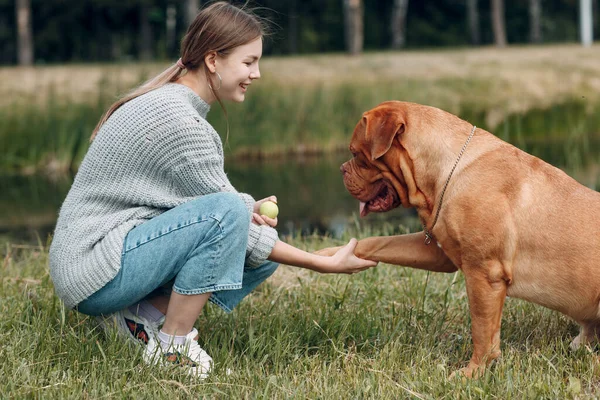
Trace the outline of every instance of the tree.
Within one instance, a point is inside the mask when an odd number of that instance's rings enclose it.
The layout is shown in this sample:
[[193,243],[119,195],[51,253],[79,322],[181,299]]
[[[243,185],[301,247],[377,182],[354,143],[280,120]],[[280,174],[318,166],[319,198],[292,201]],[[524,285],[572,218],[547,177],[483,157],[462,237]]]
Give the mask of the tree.
[[189,26],[193,21],[198,13],[201,6],[201,0],[185,0],[184,5],[184,13],[186,27],[185,25],[186,32]]
[[343,0],[343,4],[345,28],[345,39],[347,51],[352,55],[356,55],[362,52],[364,36],[363,19],[364,8],[363,7],[362,0]]
[[399,49],[404,47],[406,43],[406,18],[409,0],[394,0],[393,5],[391,17],[392,45],[393,49]]
[[297,0],[290,0],[288,3],[289,10],[288,17],[288,37],[289,47],[288,52],[292,54],[297,53],[298,49],[298,21],[299,17],[298,12],[298,7]]
[[173,55],[177,50],[176,30],[177,12],[176,6],[173,4],[168,4],[166,10],[166,49],[168,55]]
[[493,27],[494,39],[495,45],[498,47],[505,47],[507,43],[504,16],[504,0],[492,0],[491,15]]
[[591,0],[580,0],[580,31],[581,41],[583,45],[587,47],[591,46],[593,39],[593,28],[592,15],[593,9]]
[[34,60],[34,53],[32,27],[31,7],[30,0],[16,0],[16,7],[15,7],[17,26],[17,54],[18,64],[25,66],[32,65]]
[[149,17],[150,9],[150,5],[146,0],[142,0],[139,6],[139,39],[139,59],[145,61],[151,60],[153,56],[152,30]]
[[479,23],[479,11],[478,7],[477,0],[467,0],[467,9],[469,28],[470,36],[470,40],[471,44],[476,45],[481,44]]
[[530,0],[529,3],[530,29],[530,39],[532,43],[539,43],[542,41],[541,26],[541,0]]

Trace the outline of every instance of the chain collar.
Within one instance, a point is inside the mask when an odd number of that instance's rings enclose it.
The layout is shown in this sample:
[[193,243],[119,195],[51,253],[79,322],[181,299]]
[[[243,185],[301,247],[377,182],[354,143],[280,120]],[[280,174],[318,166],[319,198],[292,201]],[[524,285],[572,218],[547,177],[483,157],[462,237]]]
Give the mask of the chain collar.
[[462,148],[452,169],[449,174],[442,191],[433,223],[430,229],[427,229],[427,227],[423,220],[422,221],[423,229],[425,233],[425,245],[429,245],[433,237],[432,231],[436,224],[441,208],[444,195],[452,175],[456,168],[466,148],[473,136],[477,126],[473,126],[472,130],[468,138]]

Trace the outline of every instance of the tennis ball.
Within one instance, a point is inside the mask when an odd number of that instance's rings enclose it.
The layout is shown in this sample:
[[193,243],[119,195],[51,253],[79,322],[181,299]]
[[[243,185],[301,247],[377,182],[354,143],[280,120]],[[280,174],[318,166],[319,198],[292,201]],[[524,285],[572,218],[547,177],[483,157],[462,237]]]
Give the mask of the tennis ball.
[[260,205],[259,212],[260,215],[265,215],[273,219],[277,217],[279,210],[277,204],[271,201],[266,201]]

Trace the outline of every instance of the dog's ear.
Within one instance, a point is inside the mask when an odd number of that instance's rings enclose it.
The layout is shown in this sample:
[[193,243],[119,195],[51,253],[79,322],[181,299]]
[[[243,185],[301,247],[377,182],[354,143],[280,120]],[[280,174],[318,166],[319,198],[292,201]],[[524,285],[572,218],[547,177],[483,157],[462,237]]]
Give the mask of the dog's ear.
[[399,113],[392,109],[388,108],[374,110],[363,115],[363,123],[365,127],[365,137],[370,144],[371,150],[371,160],[376,160],[385,154],[390,148],[396,135],[403,133],[405,125]]

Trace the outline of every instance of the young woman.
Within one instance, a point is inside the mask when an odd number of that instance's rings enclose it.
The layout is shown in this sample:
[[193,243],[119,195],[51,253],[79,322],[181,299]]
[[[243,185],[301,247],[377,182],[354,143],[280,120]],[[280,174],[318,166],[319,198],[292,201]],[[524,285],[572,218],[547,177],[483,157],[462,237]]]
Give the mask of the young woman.
[[251,291],[274,272],[279,262],[324,273],[355,273],[377,264],[353,256],[354,239],[332,257],[324,257],[302,251],[279,240],[276,230],[277,220],[257,213],[265,200],[276,200],[275,196],[256,201],[250,195],[237,192],[224,174],[222,140],[205,118],[212,103],[226,101],[243,102],[250,85],[260,77],[259,62],[262,52],[263,27],[257,16],[224,2],[218,2],[202,10],[190,26],[182,42],[181,57],[176,64],[112,105],[100,121],[92,136],[93,140],[60,211],[50,252],[50,270],[57,294],[68,307],[99,318],[103,326],[113,322],[122,335],[146,343],[145,360],[150,363],[178,364],[198,376],[204,376],[211,370],[212,360],[197,343],[197,331],[193,326],[208,299],[229,313]]

